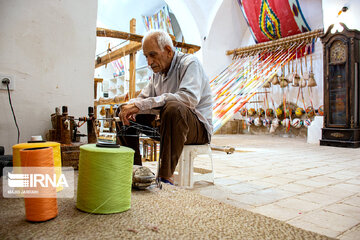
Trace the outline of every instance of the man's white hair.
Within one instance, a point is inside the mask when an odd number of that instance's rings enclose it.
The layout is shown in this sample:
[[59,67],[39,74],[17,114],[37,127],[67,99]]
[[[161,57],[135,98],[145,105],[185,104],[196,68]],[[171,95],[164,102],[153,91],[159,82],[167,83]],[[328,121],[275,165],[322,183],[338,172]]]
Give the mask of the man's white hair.
[[164,51],[165,46],[170,46],[173,51],[174,49],[173,43],[168,33],[162,30],[149,30],[144,36],[142,40],[142,45],[144,44],[145,40],[149,38],[154,36],[157,41],[159,47],[161,51]]

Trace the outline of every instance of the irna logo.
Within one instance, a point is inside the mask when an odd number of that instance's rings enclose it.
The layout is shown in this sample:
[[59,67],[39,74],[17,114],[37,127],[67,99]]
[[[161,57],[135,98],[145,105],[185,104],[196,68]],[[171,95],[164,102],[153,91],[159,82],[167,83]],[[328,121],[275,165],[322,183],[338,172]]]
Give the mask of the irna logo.
[[57,180],[57,178],[56,174],[13,174],[9,172],[8,173],[8,186],[11,187],[21,187],[28,188],[35,187],[33,188],[40,187],[69,187],[68,183],[64,175],[65,174],[61,174]]

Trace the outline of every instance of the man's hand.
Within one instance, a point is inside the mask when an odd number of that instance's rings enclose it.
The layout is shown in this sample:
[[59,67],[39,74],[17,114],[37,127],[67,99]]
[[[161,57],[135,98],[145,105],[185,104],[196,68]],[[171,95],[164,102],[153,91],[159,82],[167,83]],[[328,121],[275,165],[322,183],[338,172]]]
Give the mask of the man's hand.
[[127,105],[122,105],[121,108],[119,115],[120,119],[124,125],[130,125],[129,119],[135,121],[134,113],[135,115],[138,111],[139,113],[139,108],[134,104],[125,104]]

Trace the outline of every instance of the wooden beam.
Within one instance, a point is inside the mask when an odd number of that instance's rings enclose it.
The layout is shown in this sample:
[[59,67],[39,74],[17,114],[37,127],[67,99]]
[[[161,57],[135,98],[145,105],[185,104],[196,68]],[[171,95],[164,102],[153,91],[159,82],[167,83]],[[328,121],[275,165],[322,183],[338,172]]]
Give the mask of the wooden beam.
[[174,47],[184,48],[188,49],[192,49],[194,51],[192,52],[196,52],[199,51],[201,47],[196,45],[184,43],[178,42],[174,42]]
[[[122,39],[127,40],[129,40],[137,42],[141,42],[143,37],[144,36],[132,33],[128,33],[120,31],[107,29],[103,28],[97,28],[97,36],[100,37],[109,37]],[[196,45],[184,43],[182,42],[176,42],[172,37],[175,48],[176,47],[190,49],[191,47],[194,51],[195,52],[199,51],[201,47]]]
[[103,82],[103,78],[94,78],[94,82],[96,83],[101,82],[99,83]]
[[[132,52],[134,53],[130,53],[129,58],[130,62],[129,67],[129,98],[131,99],[135,97],[135,91],[136,73],[136,52]],[[134,18],[130,20],[130,33],[135,33],[136,31],[136,19]],[[130,44],[133,44],[133,42],[130,42]]]
[[139,42],[143,42],[142,41],[143,36],[134,33],[130,33],[114,30],[102,28],[97,28],[96,34],[97,32],[97,37],[107,37],[116,38],[133,41]]
[[103,79],[101,78],[94,78],[94,99],[97,99],[97,87],[98,83],[102,83],[103,81]]
[[233,55],[231,54],[237,55],[268,49],[278,47],[284,45],[288,45],[292,43],[297,41],[300,42],[304,42],[306,41],[311,42],[313,38],[317,38],[323,34],[323,29],[317,29],[315,30],[298,34],[271,41],[256,44],[249,46],[226,51],[226,55]]
[[127,45],[126,45],[123,47],[101,57],[95,60],[95,68],[101,67],[102,66],[122,57],[130,54],[136,52],[141,49],[141,43],[132,43]]

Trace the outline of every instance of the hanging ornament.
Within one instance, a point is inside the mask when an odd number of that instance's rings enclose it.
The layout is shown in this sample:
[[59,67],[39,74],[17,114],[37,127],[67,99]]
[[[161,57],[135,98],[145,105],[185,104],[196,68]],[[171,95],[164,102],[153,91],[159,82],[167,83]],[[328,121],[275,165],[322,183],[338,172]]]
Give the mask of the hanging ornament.
[[254,118],[252,117],[248,117],[246,120],[246,124],[249,126],[251,126],[254,122]]
[[254,119],[254,125],[258,127],[262,125],[262,121],[261,121],[260,117],[258,117]]
[[268,117],[272,117],[274,114],[274,110],[270,108],[266,110],[266,116]]
[[312,72],[308,75],[310,75],[309,78],[308,85],[309,87],[313,87],[317,86],[317,84],[314,78],[314,74]]
[[290,119],[288,118],[286,118],[282,120],[281,124],[286,128],[288,128],[290,125]]
[[311,118],[315,115],[315,112],[312,106],[308,106],[310,107],[307,107],[306,112],[308,117]]
[[303,88],[304,87],[306,86],[307,82],[305,78],[303,76],[303,71],[302,62],[302,58],[300,58],[300,63],[301,77],[299,79],[299,87]]
[[312,57],[312,53],[310,56],[311,62],[310,60],[311,65],[311,69],[309,75],[309,80],[308,85],[309,87],[313,87],[317,86],[317,84],[314,78],[313,68]]
[[272,126],[277,127],[280,125],[280,120],[278,118],[274,118],[271,123]]
[[270,132],[270,133],[274,133],[277,128],[278,127],[280,122],[278,118],[274,118],[271,123]]
[[248,115],[250,116],[254,116],[256,114],[256,110],[254,108],[250,108],[248,111]]
[[280,78],[280,80],[279,84],[281,88],[283,88],[288,86],[288,80],[284,75],[284,70],[283,68],[282,74]]
[[258,113],[260,117],[264,116],[265,112],[263,108],[260,108],[258,111]]
[[273,85],[278,85],[279,83],[279,78],[277,74],[276,74],[272,77],[271,81]]
[[300,77],[298,73],[297,74],[298,65],[298,61],[296,58],[296,64],[295,71],[292,84],[293,87],[298,87],[299,85]]
[[262,120],[264,121],[262,121],[263,123],[264,128],[265,127],[269,127],[270,125],[270,120],[266,118]]
[[270,88],[271,87],[271,83],[269,79],[268,81],[265,82],[263,86],[265,88]]
[[300,78],[300,77],[296,72],[293,78],[293,81],[292,86],[294,87],[298,87],[299,86]]
[[240,111],[240,113],[242,116],[246,116],[247,112],[247,109],[246,108],[242,108]]
[[324,114],[324,108],[323,110],[324,106],[322,104],[318,109],[318,111],[317,112],[319,116],[323,116]]
[[311,124],[311,120],[310,119],[306,119],[303,121],[303,125],[306,127],[309,127]]
[[276,111],[276,116],[278,116],[278,117],[282,115],[283,114],[283,110],[281,108],[277,108]]
[[301,126],[301,120],[298,118],[294,118],[291,123],[291,126],[295,128],[300,128]]
[[304,108],[298,107],[297,109],[296,107],[295,114],[297,117],[300,117],[306,112],[302,109]]
[[304,88],[307,84],[306,80],[304,78],[300,78],[299,85],[300,88]]
[[292,116],[292,112],[293,112],[291,108],[286,108],[285,112],[285,116],[288,117]]

